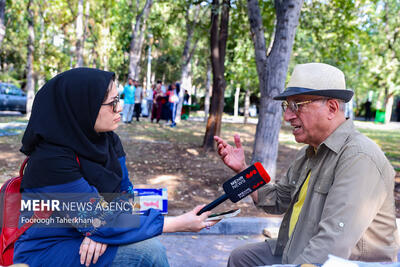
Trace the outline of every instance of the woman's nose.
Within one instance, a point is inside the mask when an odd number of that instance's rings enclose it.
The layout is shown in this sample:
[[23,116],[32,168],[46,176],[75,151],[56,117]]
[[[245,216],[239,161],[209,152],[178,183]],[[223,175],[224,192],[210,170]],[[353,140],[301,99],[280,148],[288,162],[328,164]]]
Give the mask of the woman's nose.
[[121,113],[123,108],[122,109],[122,105],[121,102],[118,102],[117,109],[117,113]]

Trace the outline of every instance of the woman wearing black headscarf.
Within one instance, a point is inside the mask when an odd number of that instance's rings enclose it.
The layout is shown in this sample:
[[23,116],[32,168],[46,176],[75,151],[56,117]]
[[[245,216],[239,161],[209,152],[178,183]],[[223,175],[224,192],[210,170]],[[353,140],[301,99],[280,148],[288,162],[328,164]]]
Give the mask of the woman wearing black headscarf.
[[[129,195],[133,192],[125,164],[125,154],[118,136],[113,132],[118,126],[121,109],[113,73],[89,68],[78,68],[61,73],[49,81],[38,92],[35,98],[30,119],[23,138],[21,151],[30,157],[24,175],[22,183],[23,198],[28,198],[28,193],[46,199],[57,197],[63,203],[88,203],[94,207],[104,207],[113,202],[120,203],[127,200],[122,197],[112,198],[117,194],[123,192]],[[78,266],[82,264],[90,265],[92,259],[95,266],[125,265],[134,266],[168,266],[165,249],[158,240],[151,238],[164,232],[187,231],[198,231],[215,223],[205,222],[209,212],[196,217],[201,205],[181,216],[164,218],[158,211],[151,209],[143,215],[133,215],[125,210],[104,211],[87,213],[81,210],[74,212],[56,209],[49,217],[55,220],[43,227],[38,223],[28,229],[18,240],[15,245],[14,256],[14,263],[26,263],[32,266]],[[33,215],[31,210],[22,210],[20,218],[20,224],[24,217],[29,218]],[[98,216],[93,220],[85,220],[94,215]]]

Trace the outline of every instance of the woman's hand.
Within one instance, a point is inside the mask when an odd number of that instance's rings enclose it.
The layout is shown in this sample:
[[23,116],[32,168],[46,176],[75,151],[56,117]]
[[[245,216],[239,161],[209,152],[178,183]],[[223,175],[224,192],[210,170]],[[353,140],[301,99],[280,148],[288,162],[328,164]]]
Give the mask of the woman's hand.
[[241,144],[240,138],[238,134],[234,134],[234,140],[236,148],[232,147],[231,145],[227,144],[227,142],[221,138],[217,136],[214,136],[214,139],[217,143],[218,154],[219,154],[224,163],[234,171],[237,173],[243,170],[247,167],[245,160],[245,158],[244,151]]
[[210,211],[205,212],[198,216],[196,214],[206,205],[201,205],[196,207],[191,211],[176,217],[165,217],[163,232],[198,232],[204,228],[208,228],[219,222],[219,220],[211,221],[205,221],[211,213]]
[[107,244],[100,243],[92,240],[88,237],[84,237],[83,242],[82,241],[79,252],[80,258],[80,263],[89,266],[93,257],[93,264],[97,264],[96,263],[98,259],[105,251],[107,247]]

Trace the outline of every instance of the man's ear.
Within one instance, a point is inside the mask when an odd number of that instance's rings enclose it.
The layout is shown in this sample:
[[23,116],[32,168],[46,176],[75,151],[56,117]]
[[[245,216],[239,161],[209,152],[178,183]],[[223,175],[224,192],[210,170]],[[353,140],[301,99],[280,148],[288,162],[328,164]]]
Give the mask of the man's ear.
[[328,119],[331,120],[333,119],[340,110],[340,104],[338,100],[334,99],[329,99],[327,100],[328,114]]

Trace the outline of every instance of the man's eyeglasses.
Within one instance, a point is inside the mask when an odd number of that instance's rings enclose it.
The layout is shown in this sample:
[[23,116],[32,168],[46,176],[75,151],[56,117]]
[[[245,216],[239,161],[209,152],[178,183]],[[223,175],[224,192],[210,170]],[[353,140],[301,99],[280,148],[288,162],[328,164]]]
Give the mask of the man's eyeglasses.
[[292,112],[298,112],[299,110],[299,106],[311,103],[315,101],[321,100],[325,100],[327,98],[316,98],[318,99],[314,99],[300,102],[290,101],[283,101],[281,105],[284,113],[288,107]]
[[113,101],[108,103],[102,104],[103,105],[107,105],[112,106],[112,109],[114,113],[117,113],[118,111],[118,104],[120,100],[119,96],[116,96]]

